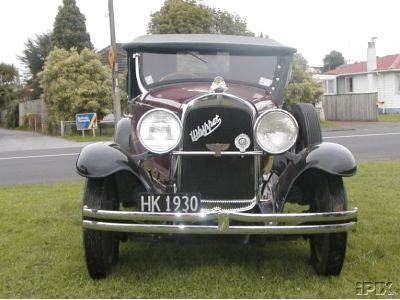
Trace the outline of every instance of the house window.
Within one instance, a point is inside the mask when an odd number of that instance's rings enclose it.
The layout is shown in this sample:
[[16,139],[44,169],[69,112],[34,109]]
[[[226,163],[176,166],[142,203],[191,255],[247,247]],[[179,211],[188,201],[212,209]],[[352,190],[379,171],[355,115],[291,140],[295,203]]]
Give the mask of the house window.
[[331,79],[333,80],[325,80],[325,93],[328,94],[334,94],[335,92],[334,86],[335,84],[335,79]]
[[400,94],[400,74],[397,74],[396,79],[396,93],[399,94]]
[[346,92],[349,93],[353,93],[354,89],[352,88],[354,87],[353,84],[353,77],[346,77],[345,80]]

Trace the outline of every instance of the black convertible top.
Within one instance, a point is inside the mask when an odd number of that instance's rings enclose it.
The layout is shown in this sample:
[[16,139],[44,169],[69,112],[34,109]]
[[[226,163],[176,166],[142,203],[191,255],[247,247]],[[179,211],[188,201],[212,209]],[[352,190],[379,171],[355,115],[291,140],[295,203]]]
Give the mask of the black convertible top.
[[235,51],[247,53],[269,54],[271,55],[292,54],[296,52],[295,48],[288,47],[268,38],[260,38],[245,36],[225,35],[203,34],[157,34],[155,35],[147,35],[139,36],[131,42],[123,45],[124,49],[130,52],[153,51],[157,52],[183,50],[208,50],[231,51]]

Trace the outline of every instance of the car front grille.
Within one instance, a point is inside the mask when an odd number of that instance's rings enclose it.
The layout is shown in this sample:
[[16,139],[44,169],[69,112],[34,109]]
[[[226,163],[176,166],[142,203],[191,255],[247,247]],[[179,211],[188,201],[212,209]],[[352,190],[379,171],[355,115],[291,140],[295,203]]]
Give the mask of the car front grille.
[[[250,201],[239,202],[234,200],[244,200],[254,199],[255,195],[255,160],[254,156],[224,156],[220,157],[212,156],[182,156],[180,163],[180,178],[179,190],[186,192],[199,192],[202,196],[204,209],[211,209],[215,208],[228,209],[242,208],[251,206]],[[236,148],[234,140],[240,134],[245,134],[249,136],[251,144],[248,150],[254,150],[253,142],[252,117],[248,110],[243,109],[236,107],[231,107],[215,103],[215,105],[209,105],[205,107],[192,108],[186,115],[184,122],[183,151],[210,151],[206,144],[226,144],[227,149],[224,151],[240,151]],[[199,139],[194,142],[190,134],[195,129],[210,121],[215,120],[216,116],[221,120],[221,124],[213,131],[205,136],[194,135]],[[231,102],[236,100],[229,99]]]

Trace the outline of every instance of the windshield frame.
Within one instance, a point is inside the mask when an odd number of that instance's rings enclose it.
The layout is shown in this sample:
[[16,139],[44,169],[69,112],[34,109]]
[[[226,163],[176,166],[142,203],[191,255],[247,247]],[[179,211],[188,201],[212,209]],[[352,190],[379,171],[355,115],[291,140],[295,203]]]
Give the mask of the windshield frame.
[[[155,52],[151,51],[147,52],[139,53],[139,75],[141,83],[146,89],[150,89],[166,85],[174,84],[178,83],[199,82],[210,82],[210,84],[213,82],[214,78],[182,78],[166,80],[155,82],[147,85],[144,76],[144,70],[143,55],[144,53],[165,54],[178,54],[178,52],[163,52],[159,51]],[[221,75],[227,83],[232,83],[236,84],[247,85],[259,88],[270,91],[271,86],[262,85],[255,82],[244,81],[227,78]],[[278,67],[275,67],[274,73],[272,78],[267,78],[273,81],[276,77],[280,75],[281,72],[279,71]],[[276,55],[261,55],[247,54],[247,56],[273,56],[277,58],[277,66],[279,66],[280,56]],[[241,53],[235,53],[229,52],[230,55],[237,55],[235,56],[246,55]],[[187,52],[193,52],[192,50]],[[189,55],[193,54],[188,53]]]
[[[282,54],[265,55],[268,56],[276,56],[278,60],[273,79],[273,85],[267,87],[267,86],[249,82],[238,81],[225,78],[226,83],[238,84],[246,86],[255,87],[264,90],[280,105],[283,103],[284,91],[288,83],[292,65],[293,55],[291,54],[282,53]],[[186,83],[194,83],[199,82],[204,83],[206,82],[211,84],[214,80],[212,79],[193,78],[168,80],[160,82],[156,82],[151,84],[145,84],[143,73],[143,53],[149,53],[172,54],[177,53],[177,51],[145,51],[137,53],[132,53],[133,59],[136,61],[135,66],[135,75],[139,88],[143,95],[151,90],[165,86]],[[234,54],[251,55],[251,53],[239,53]],[[275,80],[279,78],[279,81]]]

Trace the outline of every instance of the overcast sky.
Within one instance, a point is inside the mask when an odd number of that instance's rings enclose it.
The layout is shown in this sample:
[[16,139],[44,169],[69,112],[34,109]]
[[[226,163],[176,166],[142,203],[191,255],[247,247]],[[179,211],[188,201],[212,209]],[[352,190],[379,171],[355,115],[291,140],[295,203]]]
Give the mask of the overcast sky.
[[[353,1],[349,0],[213,0],[203,0],[206,4],[236,13],[247,20],[249,29],[257,34],[261,32],[282,43],[294,47],[308,59],[310,65],[322,65],[322,60],[325,54],[334,49],[342,52],[346,59],[353,62],[366,59],[366,49],[368,40],[373,36],[377,36],[377,56],[400,53],[400,0]],[[0,0],[0,62],[12,63],[20,67],[20,64],[16,56],[21,54],[26,40],[36,34],[51,31],[58,8],[63,0]],[[159,9],[163,0],[114,0],[117,42],[127,42],[138,36],[146,33],[150,13]],[[87,19],[86,23],[92,42],[97,50],[107,46],[109,42],[109,25],[107,0],[77,0],[78,6]]]

